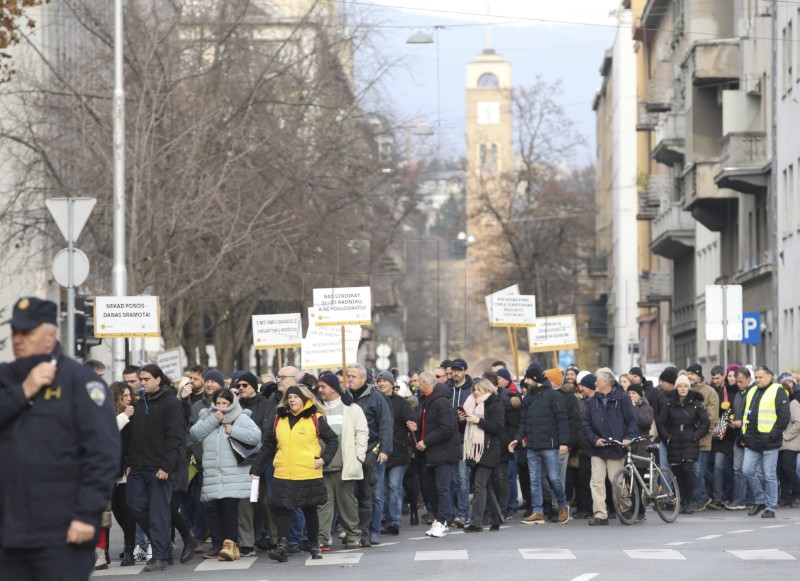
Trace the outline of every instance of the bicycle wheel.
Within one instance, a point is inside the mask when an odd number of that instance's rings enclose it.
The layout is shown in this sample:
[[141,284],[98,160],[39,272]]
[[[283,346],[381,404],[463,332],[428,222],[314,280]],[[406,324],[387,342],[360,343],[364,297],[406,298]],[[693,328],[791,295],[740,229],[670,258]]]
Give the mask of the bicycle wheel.
[[615,511],[621,522],[627,525],[634,524],[638,513],[640,497],[632,466],[624,466],[615,475],[612,481],[612,497]]
[[663,468],[657,468],[654,477],[657,483],[655,492],[654,503],[655,508],[659,515],[665,522],[670,523],[674,522],[679,514],[680,506],[680,493],[678,483],[675,476],[669,469]]

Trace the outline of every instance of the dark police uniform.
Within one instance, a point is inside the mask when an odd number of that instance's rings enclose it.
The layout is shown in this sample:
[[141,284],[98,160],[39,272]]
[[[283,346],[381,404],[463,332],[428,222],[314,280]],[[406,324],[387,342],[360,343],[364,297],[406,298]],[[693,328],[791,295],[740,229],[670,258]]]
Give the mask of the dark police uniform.
[[[120,460],[120,442],[112,402],[105,384],[92,370],[61,354],[59,344],[54,354],[32,356],[0,365],[0,578],[4,581],[29,580],[66,581],[87,579],[93,569],[96,540],[78,545],[68,544],[66,538],[71,521],[76,520],[93,525],[99,535],[101,514],[109,502]],[[30,297],[18,300],[10,323],[16,328],[31,329],[44,322],[55,324],[55,304]],[[21,384],[37,364],[56,359],[57,371],[51,386],[44,387],[28,403]]]

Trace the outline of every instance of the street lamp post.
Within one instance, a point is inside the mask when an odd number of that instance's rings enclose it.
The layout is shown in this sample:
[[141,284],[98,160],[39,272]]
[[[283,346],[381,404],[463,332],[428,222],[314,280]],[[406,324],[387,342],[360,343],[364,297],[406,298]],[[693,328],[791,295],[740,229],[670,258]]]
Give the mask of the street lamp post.
[[436,159],[439,160],[441,148],[441,117],[440,94],[440,65],[439,30],[445,27],[439,25],[433,26],[434,32],[434,37],[424,32],[418,31],[407,39],[407,44],[435,44],[436,50],[436,149]]

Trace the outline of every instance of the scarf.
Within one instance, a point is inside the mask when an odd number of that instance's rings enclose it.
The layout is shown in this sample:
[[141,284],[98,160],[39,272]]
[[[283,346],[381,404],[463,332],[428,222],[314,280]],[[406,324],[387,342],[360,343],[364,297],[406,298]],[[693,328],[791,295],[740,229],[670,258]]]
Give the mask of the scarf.
[[223,414],[223,418],[221,421],[221,425],[229,424],[233,424],[237,418],[241,415],[242,411],[238,398],[234,398],[234,401],[228,408],[220,409],[213,405],[210,407],[212,414],[218,411]]
[[[485,445],[485,431],[477,424],[467,421],[464,436],[464,460],[468,461],[472,460],[475,464],[479,464]],[[480,395],[477,399],[471,394],[464,403],[464,409],[467,414],[476,416],[480,418],[484,418],[484,402],[489,398],[491,393]]]

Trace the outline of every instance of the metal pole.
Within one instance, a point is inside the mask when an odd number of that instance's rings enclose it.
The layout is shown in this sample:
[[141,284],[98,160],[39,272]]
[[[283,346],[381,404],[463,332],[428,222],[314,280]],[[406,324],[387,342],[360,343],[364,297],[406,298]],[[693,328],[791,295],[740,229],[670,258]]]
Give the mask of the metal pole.
[[435,29],[436,63],[436,96],[437,104],[436,102],[437,120],[437,134],[436,157],[437,165],[440,161],[441,149],[441,125],[440,102],[440,59],[439,36],[439,25]]
[[[772,21],[772,64],[771,68],[772,82],[772,97],[771,156],[771,184],[769,194],[769,203],[770,223],[772,242],[772,273],[771,277],[772,303],[770,327],[772,334],[772,340],[773,369],[780,370],[779,347],[779,294],[778,273],[779,265],[778,246],[779,242],[777,197],[778,183],[777,151],[778,145],[777,135],[778,107],[777,55],[778,47],[778,5],[777,0],[773,0],[771,13]],[[792,220],[792,216],[786,216],[785,219]],[[789,195],[785,191],[783,195]]]
[[[113,203],[113,258],[112,279],[114,296],[126,296],[128,291],[127,286],[125,235],[125,135],[123,63],[123,0],[115,0],[114,55],[114,75],[115,79],[113,101],[113,152],[114,156]],[[120,379],[126,358],[125,339],[113,338],[112,343],[111,382]]]
[[727,327],[728,323],[727,304],[727,285],[722,285],[722,299],[723,321],[723,367],[727,370],[728,362],[728,348]]
[[446,322],[444,317],[440,317],[439,345],[440,357],[440,361],[446,360],[447,356],[447,329]]
[[73,198],[67,198],[67,207],[68,218],[67,227],[68,259],[67,311],[67,336],[65,353],[70,357],[75,357],[75,299],[74,276],[74,257],[73,252],[74,246],[73,209]]

